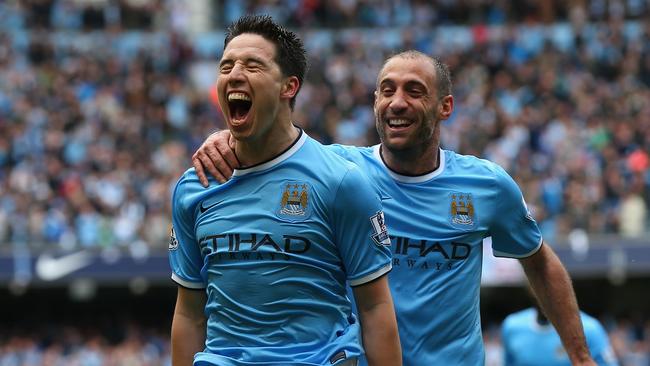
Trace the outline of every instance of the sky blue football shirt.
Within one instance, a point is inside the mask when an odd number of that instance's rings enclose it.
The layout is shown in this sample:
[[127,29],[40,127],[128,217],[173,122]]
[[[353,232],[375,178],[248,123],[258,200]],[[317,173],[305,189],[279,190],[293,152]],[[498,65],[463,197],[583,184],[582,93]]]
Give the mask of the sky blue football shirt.
[[206,290],[208,299],[205,311],[208,318],[206,348],[195,357],[195,364],[238,365],[334,365],[360,355],[359,327],[346,294],[346,281],[358,286],[380,277],[391,269],[390,244],[378,195],[357,166],[338,157],[301,131],[301,135],[288,150],[270,161],[247,169],[236,170],[231,180],[221,185],[213,181],[208,189],[201,186],[194,170],[190,169],[178,181],[172,197],[173,234],[170,244],[170,260],[173,280],[183,287]]
[[502,168],[492,162],[440,149],[440,166],[435,171],[419,176],[404,176],[391,171],[381,159],[379,146],[364,148],[330,145],[333,151],[358,165],[376,186],[381,195],[388,229],[391,235],[393,255],[393,269],[388,276],[397,317],[404,365],[480,365],[485,362],[480,322],[479,298],[483,239],[491,236],[493,252],[496,256],[522,258],[532,255],[540,248],[542,241],[539,229],[528,211],[518,186]]
[[[504,350],[504,366],[572,366],[570,361],[557,332],[551,324],[541,326],[536,320],[538,311],[532,307],[509,315],[502,324],[502,342]],[[589,349],[594,360],[599,366],[614,366],[618,365],[612,349],[606,332],[598,320],[586,314],[581,312],[580,315]]]

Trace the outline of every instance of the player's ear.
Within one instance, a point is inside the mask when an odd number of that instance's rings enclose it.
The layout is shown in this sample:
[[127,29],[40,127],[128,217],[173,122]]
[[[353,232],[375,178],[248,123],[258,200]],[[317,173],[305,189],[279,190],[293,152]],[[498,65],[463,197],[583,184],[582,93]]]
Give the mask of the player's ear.
[[440,117],[440,119],[445,120],[449,118],[453,111],[454,102],[453,97],[452,95],[447,95],[441,99],[438,105],[438,113]]
[[281,90],[280,97],[284,99],[291,99],[296,95],[298,91],[300,86],[300,82],[296,76],[290,76],[285,78],[282,85]]

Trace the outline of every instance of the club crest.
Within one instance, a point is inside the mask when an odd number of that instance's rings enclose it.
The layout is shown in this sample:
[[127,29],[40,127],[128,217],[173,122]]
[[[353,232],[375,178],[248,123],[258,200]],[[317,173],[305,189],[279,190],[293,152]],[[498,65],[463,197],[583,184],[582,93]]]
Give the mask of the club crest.
[[309,216],[311,212],[311,187],[309,183],[303,182],[292,181],[290,182],[284,182],[282,185],[280,199],[280,206],[276,213],[280,218],[292,221],[302,220]]
[[454,192],[450,194],[450,219],[453,226],[460,228],[473,228],[476,220],[475,217],[476,211],[472,196],[470,193],[462,193]]

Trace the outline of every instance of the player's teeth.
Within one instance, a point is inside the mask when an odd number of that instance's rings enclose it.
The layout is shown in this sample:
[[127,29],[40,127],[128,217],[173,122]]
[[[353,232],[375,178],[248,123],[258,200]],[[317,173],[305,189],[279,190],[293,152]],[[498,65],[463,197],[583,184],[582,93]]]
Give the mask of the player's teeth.
[[408,120],[400,119],[396,119],[394,120],[389,120],[389,125],[393,126],[397,126],[397,127],[401,126],[405,126],[410,124]]
[[229,101],[236,100],[240,100],[249,101],[251,100],[249,96],[243,93],[239,93],[235,92],[236,93],[231,93],[228,95],[228,99]]

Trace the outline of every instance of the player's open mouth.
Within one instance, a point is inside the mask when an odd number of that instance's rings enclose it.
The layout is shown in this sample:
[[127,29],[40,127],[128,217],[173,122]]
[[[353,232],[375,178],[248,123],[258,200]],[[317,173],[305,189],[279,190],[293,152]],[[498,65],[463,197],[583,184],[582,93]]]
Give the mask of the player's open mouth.
[[245,93],[241,92],[232,92],[227,95],[229,112],[231,119],[234,123],[240,123],[244,121],[248,115],[252,105],[252,100],[250,96]]
[[412,121],[405,119],[400,119],[390,118],[386,120],[386,121],[388,125],[391,129],[404,129],[409,127],[412,123]]

